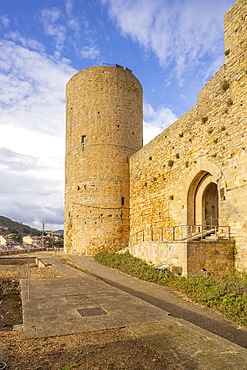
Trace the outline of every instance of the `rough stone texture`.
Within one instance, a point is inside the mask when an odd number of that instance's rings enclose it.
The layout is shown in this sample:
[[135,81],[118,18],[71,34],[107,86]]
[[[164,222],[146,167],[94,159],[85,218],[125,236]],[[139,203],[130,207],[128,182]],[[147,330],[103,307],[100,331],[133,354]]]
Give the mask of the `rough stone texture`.
[[205,242],[193,242],[187,243],[187,276],[191,276],[201,274],[211,274],[219,276],[224,276],[228,274],[233,269],[234,265],[234,242],[229,243],[228,241],[216,241],[218,242],[210,241]]
[[133,255],[148,263],[152,263],[158,266],[166,262],[167,263],[166,267],[172,272],[177,275],[187,276],[213,274],[215,275],[224,277],[234,268],[235,252],[235,246],[233,241],[210,241],[206,241],[180,242],[176,241],[172,242],[153,242],[147,241],[141,242],[126,248],[122,249],[120,253],[128,251]]
[[140,242],[136,244],[121,250],[120,254],[128,251],[136,257],[141,259],[146,262],[155,264],[156,266],[160,265],[165,262],[167,263],[167,268],[171,271],[175,272],[174,267],[178,268],[177,271],[183,275],[187,275],[187,242],[151,242],[146,241],[144,242]]
[[[130,166],[130,231],[131,235],[145,228],[169,225],[190,225],[207,223],[209,219],[218,219],[218,225],[230,226],[231,236],[235,241],[237,251],[236,260],[236,267],[241,270],[247,270],[247,216],[246,211],[247,185],[247,128],[246,124],[247,110],[246,100],[247,82],[247,6],[246,0],[238,0],[232,8],[225,14],[225,63],[203,88],[199,95],[195,106],[143,148],[131,157]],[[199,253],[192,258],[201,258]]]
[[[220,242],[227,235],[230,227],[230,241],[218,248],[224,253],[235,244],[236,249],[235,262],[238,270],[247,270],[247,218],[246,209],[247,187],[247,130],[246,126],[247,108],[246,102],[247,82],[247,6],[246,0],[238,0],[225,16],[225,63],[207,83],[199,94],[197,102],[195,106],[142,149],[142,91],[140,83],[129,70],[118,67],[93,67],[77,73],[69,82],[67,86],[66,178],[65,183],[65,252],[70,253],[93,254],[103,250],[117,250],[126,247],[134,234],[141,235],[143,229],[157,231],[160,226],[168,233],[160,240],[152,238],[147,249],[147,239],[143,240],[146,244],[138,242],[138,255],[145,255],[146,261],[172,263],[178,270],[181,266],[184,274],[200,269],[204,263],[203,256],[211,253],[210,243],[200,243],[197,249],[182,241],[187,239],[169,234],[170,226],[192,231],[220,226],[223,235],[219,235]],[[218,265],[231,269],[231,263],[225,260]],[[170,253],[165,254],[164,242],[169,243]],[[218,271],[215,256],[215,264],[210,263]],[[195,259],[191,265],[189,259]]]
[[94,254],[103,249],[111,250],[119,247],[119,241],[128,239],[129,235],[129,157],[142,147],[142,87],[130,70],[117,65],[113,67],[108,66],[92,67],[82,71],[73,76],[67,84],[66,131],[66,167],[65,190],[65,249],[66,253]]

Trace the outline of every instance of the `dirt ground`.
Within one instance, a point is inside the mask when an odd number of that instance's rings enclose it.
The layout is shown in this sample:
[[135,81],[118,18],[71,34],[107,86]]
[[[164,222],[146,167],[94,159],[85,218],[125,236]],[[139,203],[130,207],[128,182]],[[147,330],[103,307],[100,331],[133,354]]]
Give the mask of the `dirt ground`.
[[105,330],[64,336],[35,339],[25,339],[22,330],[22,312],[19,281],[26,278],[28,263],[30,271],[31,278],[37,278],[42,279],[58,277],[56,270],[50,267],[38,269],[32,260],[17,261],[14,259],[9,263],[0,263],[0,361],[7,364],[6,369],[31,370],[69,370],[74,368],[88,370],[143,370],[141,369],[174,370],[179,368],[160,355],[143,342],[132,335],[126,328]]

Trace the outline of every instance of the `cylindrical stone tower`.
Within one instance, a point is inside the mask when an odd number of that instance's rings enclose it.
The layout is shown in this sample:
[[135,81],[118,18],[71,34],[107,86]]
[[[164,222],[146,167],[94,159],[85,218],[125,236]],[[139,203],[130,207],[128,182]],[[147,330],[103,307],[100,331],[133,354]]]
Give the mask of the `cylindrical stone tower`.
[[141,84],[129,69],[117,66],[109,66],[91,67],[74,75],[67,84],[66,125],[66,152],[65,175],[65,253],[94,254],[104,250],[111,251],[120,249],[121,242],[125,241],[128,245],[129,229],[129,157],[142,147],[143,137],[143,104]]

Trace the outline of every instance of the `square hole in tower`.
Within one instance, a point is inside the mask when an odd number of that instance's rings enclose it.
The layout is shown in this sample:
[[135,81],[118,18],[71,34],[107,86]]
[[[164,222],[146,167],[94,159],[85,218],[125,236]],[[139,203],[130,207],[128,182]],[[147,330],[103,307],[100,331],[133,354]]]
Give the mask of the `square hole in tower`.
[[88,308],[78,309],[77,311],[79,312],[81,316],[85,317],[90,316],[99,316],[109,314],[105,310],[100,307],[91,307],[93,308]]

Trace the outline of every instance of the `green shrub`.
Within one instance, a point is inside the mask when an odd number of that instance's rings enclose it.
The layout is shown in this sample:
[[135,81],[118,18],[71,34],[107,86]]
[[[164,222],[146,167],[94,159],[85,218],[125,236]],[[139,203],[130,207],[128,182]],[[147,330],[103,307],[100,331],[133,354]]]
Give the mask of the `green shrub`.
[[221,85],[222,88],[225,92],[229,87],[229,82],[226,80],[224,80]]
[[174,162],[173,160],[169,160],[168,162],[168,166],[171,167],[173,166]]
[[228,318],[234,321],[240,325],[247,326],[247,295],[244,293],[247,286],[247,274],[241,275],[234,271],[229,275],[223,278],[215,276],[195,276],[187,278],[182,276],[176,276],[167,270],[157,270],[152,264],[148,264],[126,252],[121,254],[115,253],[103,252],[96,255],[95,259],[104,265],[118,269],[123,272],[143,280],[157,283],[169,287],[186,295],[196,302],[208,307],[218,310]]
[[145,263],[141,260],[137,258],[132,256],[129,252],[126,252],[121,254],[115,253],[103,252],[96,255],[95,258],[97,261],[109,267],[117,268],[117,269],[128,274],[147,281],[159,282],[161,280],[169,274],[170,275],[168,271],[159,270],[155,269],[153,265]]

